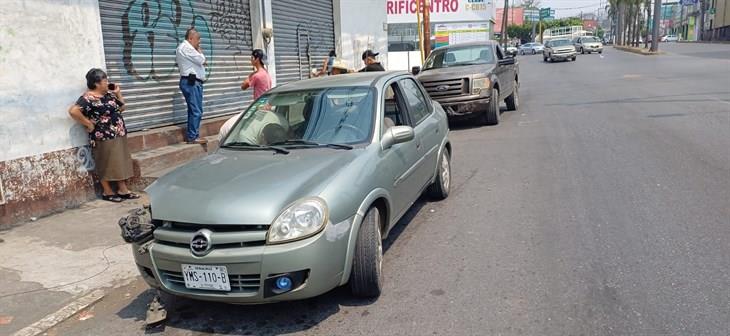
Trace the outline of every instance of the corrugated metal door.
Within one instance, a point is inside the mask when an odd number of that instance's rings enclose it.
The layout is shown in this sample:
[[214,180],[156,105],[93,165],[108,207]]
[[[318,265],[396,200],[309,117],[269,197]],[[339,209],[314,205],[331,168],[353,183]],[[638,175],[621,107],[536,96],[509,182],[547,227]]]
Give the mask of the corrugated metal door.
[[203,51],[207,58],[207,79],[204,85],[204,118],[236,113],[244,110],[251,100],[251,91],[244,92],[240,90],[240,83],[251,72],[250,57],[252,42],[249,0],[99,0],[107,70],[111,79],[121,84],[128,106],[125,117],[129,130],[135,130],[185,122],[187,118],[185,101],[179,89],[179,74],[175,59],[176,46],[183,41],[186,30],[193,25],[201,34]]
[[335,34],[334,33],[332,0],[274,0],[272,4],[272,10],[276,64],[277,86],[293,81],[309,78],[312,66],[320,69],[330,50],[334,49]]

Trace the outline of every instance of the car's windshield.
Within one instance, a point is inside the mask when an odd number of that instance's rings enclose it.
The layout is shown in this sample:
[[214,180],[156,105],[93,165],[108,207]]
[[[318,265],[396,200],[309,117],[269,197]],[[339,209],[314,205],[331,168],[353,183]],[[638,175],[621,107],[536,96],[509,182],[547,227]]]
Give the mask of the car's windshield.
[[424,70],[442,68],[480,64],[490,64],[495,62],[493,55],[493,47],[489,45],[477,45],[475,46],[465,46],[441,49],[433,51],[425,63]]
[[337,144],[354,144],[366,142],[370,137],[373,121],[374,95],[369,87],[349,87],[341,88],[316,89],[286,92],[264,95],[252,104],[241,119],[237,121],[222,146],[244,144],[256,146],[277,145],[281,147],[292,146],[300,146],[304,143]]
[[582,38],[582,42],[585,43],[598,42],[598,39],[594,37],[584,37],[586,38]]
[[549,42],[549,46],[551,47],[566,46],[571,45],[571,44],[569,40],[560,39],[562,40],[554,40]]

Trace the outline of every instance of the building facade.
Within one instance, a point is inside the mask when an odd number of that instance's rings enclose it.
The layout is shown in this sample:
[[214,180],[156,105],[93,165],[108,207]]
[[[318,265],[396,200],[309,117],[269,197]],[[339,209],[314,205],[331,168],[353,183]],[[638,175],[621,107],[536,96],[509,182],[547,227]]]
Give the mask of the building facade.
[[[494,0],[430,0],[431,46],[433,48],[459,42],[486,40],[491,39],[494,32],[494,20],[495,14]],[[420,8],[424,8],[424,0],[387,0],[383,11],[387,14],[387,50],[389,65],[388,70],[409,70],[412,66],[421,66],[421,57],[419,49],[419,42],[416,13],[420,3]]]
[[0,53],[0,117],[0,226],[10,225],[79,205],[96,197],[96,182],[93,175],[95,165],[84,128],[69,117],[67,110],[85,90],[84,74],[93,67],[106,69],[111,81],[119,83],[128,102],[124,117],[131,134],[186,122],[187,117],[184,99],[178,88],[179,75],[175,61],[175,48],[183,40],[186,29],[193,26],[202,34],[202,47],[207,58],[203,111],[206,119],[229,116],[244,111],[252,99],[250,91],[241,91],[240,84],[251,71],[250,54],[253,48],[264,49],[269,55],[269,70],[276,85],[310,77],[313,68],[320,69],[330,50],[334,50],[353,68],[361,66],[358,55],[368,48],[385,50],[387,46],[385,0],[66,0],[4,0],[0,6],[0,31],[5,35]]

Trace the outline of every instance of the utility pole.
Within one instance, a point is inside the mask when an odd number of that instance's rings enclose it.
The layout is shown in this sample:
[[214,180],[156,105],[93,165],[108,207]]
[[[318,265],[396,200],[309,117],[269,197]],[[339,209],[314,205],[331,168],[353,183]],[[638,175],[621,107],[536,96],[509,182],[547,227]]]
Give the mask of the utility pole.
[[423,57],[426,58],[430,55],[431,47],[431,39],[430,16],[430,0],[424,0],[424,4],[423,11],[424,9],[423,20],[424,41],[423,43],[425,52]]
[[503,48],[505,48],[506,50],[507,44],[507,22],[508,18],[509,0],[505,0],[504,2],[504,6],[502,24],[502,36],[501,36]]
[[653,52],[658,52],[659,44],[659,26],[661,18],[661,0],[655,0],[654,7],[654,11],[652,35],[653,35],[652,41],[652,45],[650,50]]
[[698,41],[700,41],[704,40],[705,20],[706,0],[699,0],[700,8],[700,24]]

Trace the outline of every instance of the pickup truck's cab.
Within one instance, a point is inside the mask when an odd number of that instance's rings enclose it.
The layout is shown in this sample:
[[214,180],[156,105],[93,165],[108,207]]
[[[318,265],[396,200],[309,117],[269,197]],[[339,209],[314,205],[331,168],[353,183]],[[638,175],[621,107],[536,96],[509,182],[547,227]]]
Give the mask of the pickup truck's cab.
[[499,45],[492,41],[450,45],[433,50],[426,60],[422,69],[418,68],[412,70],[432,98],[440,103],[450,118],[472,117],[478,120],[481,124],[494,125],[498,124],[500,120],[500,113],[499,104],[504,99],[509,110],[516,110],[518,106],[518,99],[519,77],[518,65],[513,55],[507,55]]

